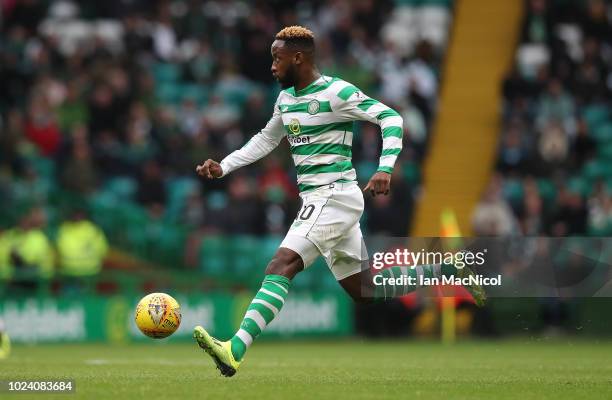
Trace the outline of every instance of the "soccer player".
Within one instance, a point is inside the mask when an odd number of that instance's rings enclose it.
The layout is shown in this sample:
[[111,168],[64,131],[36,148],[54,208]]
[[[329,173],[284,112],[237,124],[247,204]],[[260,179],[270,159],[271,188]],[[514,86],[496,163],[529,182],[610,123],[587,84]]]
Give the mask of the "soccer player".
[[223,375],[233,377],[251,343],[278,314],[286,299],[292,277],[313,263],[318,256],[323,256],[338,282],[355,301],[363,300],[361,273],[362,262],[368,259],[359,223],[364,207],[363,193],[356,183],[356,173],[351,162],[351,154],[353,121],[362,120],[378,124],[382,132],[382,152],[377,170],[363,190],[374,195],[387,195],[390,190],[390,179],[396,159],[402,148],[403,120],[397,112],[376,100],[370,98],[353,85],[341,79],[322,75],[315,66],[315,44],[312,32],[304,27],[292,26],[279,31],[271,47],[272,60],[271,73],[283,87],[274,106],[273,114],[267,125],[240,149],[233,152],[219,163],[210,159],[197,167],[198,174],[209,179],[220,178],[267,155],[286,137],[289,143],[296,168],[302,206],[282,243],[266,269],[262,286],[248,308],[239,330],[229,341],[219,341],[198,325],[194,330],[194,336],[200,347],[210,355]]

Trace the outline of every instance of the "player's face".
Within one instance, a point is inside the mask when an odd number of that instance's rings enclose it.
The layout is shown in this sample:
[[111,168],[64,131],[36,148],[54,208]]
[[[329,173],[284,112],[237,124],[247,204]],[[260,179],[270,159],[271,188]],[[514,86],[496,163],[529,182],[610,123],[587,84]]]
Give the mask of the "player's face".
[[280,83],[282,88],[287,88],[295,86],[297,73],[295,62],[295,52],[292,51],[286,48],[284,40],[275,40],[273,43],[271,48],[272,60],[271,72],[275,79]]

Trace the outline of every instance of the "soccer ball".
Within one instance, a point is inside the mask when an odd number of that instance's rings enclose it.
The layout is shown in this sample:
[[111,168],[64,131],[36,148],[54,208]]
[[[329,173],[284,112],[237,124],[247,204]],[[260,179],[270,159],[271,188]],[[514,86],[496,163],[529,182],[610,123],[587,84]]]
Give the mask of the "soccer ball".
[[167,294],[163,293],[151,293],[142,298],[137,305],[135,315],[135,322],[139,329],[147,336],[158,339],[168,337],[178,329],[181,321],[180,305],[174,298]]

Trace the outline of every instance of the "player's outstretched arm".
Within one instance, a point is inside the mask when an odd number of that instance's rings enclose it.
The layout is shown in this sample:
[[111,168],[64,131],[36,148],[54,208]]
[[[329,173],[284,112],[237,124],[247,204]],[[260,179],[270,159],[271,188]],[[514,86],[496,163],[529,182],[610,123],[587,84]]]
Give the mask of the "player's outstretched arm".
[[219,178],[223,175],[223,171],[221,165],[217,162],[211,159],[207,159],[203,164],[196,166],[196,172],[201,176],[210,179]]
[[226,157],[219,163],[211,159],[206,160],[203,164],[197,166],[196,171],[199,175],[209,179],[220,178],[228,174],[237,169],[250,164],[264,157],[277,147],[284,135],[284,128],[280,112],[277,105],[275,105],[273,115],[265,127],[260,132],[255,135],[241,148],[233,152]]

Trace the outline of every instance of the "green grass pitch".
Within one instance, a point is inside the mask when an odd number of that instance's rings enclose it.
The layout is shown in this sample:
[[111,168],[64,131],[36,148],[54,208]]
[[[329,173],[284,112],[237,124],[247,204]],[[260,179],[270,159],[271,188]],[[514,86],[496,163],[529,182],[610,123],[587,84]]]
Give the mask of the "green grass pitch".
[[322,342],[283,342],[261,341],[250,350],[244,364],[234,378],[220,377],[210,360],[193,345],[186,344],[80,345],[51,345],[15,346],[9,359],[0,361],[0,379],[69,378],[76,380],[76,394],[64,395],[0,395],[7,399],[45,398],[90,399],[98,398],[127,399],[339,399],[545,399],[595,399],[612,398],[612,342],[582,341],[542,341],[525,339],[511,341],[463,342],[450,346],[429,342],[410,341],[376,342],[355,340]]

